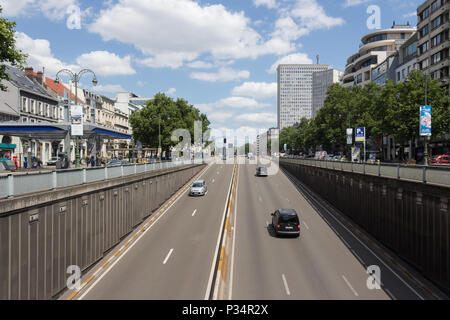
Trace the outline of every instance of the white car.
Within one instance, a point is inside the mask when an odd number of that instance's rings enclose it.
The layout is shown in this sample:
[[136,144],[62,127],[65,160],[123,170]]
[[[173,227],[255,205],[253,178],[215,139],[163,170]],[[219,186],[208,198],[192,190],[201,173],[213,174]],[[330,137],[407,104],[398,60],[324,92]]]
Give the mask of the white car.
[[203,180],[197,180],[191,185],[189,195],[192,196],[202,196],[206,195],[207,191],[207,189],[206,182]]

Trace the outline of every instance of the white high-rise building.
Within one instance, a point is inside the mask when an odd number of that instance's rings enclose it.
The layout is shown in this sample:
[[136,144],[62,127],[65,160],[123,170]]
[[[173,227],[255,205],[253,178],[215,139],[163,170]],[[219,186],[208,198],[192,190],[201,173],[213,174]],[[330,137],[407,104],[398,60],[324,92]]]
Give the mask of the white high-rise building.
[[318,111],[324,106],[324,102],[326,98],[328,88],[335,83],[339,83],[344,73],[344,72],[334,69],[328,69],[330,70],[321,71],[313,73],[313,93],[312,108],[312,117],[316,117]]
[[286,127],[292,126],[296,123],[300,122],[301,118],[311,119],[313,114],[312,104],[313,86],[313,73],[316,72],[327,70],[329,65],[282,64],[277,67],[278,81],[278,127],[280,130]]

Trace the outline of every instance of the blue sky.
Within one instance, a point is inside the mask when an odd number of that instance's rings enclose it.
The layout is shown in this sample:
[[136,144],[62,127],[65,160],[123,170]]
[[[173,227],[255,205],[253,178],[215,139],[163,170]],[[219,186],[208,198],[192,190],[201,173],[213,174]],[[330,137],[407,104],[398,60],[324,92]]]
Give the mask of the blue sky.
[[[0,0],[0,5],[4,8],[3,15],[17,22],[17,45],[29,55],[28,65],[38,69],[45,67],[46,76],[53,77],[58,70],[65,67],[75,70],[86,67],[93,69],[97,74],[100,85],[92,90],[114,98],[118,90],[127,90],[144,97],[151,97],[158,92],[165,92],[175,98],[182,97],[206,112],[216,130],[233,129],[252,136],[256,128],[262,129],[276,126],[276,74],[274,68],[278,62],[303,63],[315,62],[316,55],[320,54],[320,62],[344,71],[346,58],[357,51],[361,36],[369,32],[366,22],[369,17],[365,10],[371,5],[377,5],[381,10],[381,28],[390,28],[394,19],[397,24],[417,24],[416,9],[423,1],[417,0],[196,0]],[[82,78],[83,87],[90,88],[90,77]]]

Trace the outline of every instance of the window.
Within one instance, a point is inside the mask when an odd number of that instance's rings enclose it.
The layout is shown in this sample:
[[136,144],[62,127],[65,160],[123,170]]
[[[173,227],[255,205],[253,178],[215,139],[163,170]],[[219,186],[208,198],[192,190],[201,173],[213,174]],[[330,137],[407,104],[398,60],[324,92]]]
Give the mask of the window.
[[431,56],[431,64],[434,64],[440,61],[441,59],[441,52],[439,52]]
[[441,34],[438,34],[438,35],[432,38],[431,41],[432,47],[434,47],[440,44],[441,44],[442,40]]
[[23,97],[22,100],[22,111],[24,112],[28,112],[28,104],[27,106],[28,101],[27,98]]
[[422,70],[427,68],[429,65],[429,59],[428,58],[424,60],[423,60],[421,64],[422,64],[421,70],[422,68]]
[[428,7],[423,11],[422,12],[420,15],[422,21],[423,20],[429,17],[430,13],[430,7]]
[[30,110],[31,108],[30,112],[34,114],[36,113],[35,106],[35,101],[33,100],[31,100],[31,105]]
[[438,0],[434,1],[431,5],[431,12],[433,12],[441,7],[442,3],[442,0]]
[[397,72],[397,81],[400,81],[401,80],[401,76],[400,72]]
[[432,21],[431,26],[432,24],[432,30],[436,29],[438,27],[442,24],[442,16],[440,16],[438,17]]
[[422,37],[426,36],[429,32],[429,26],[427,25],[423,27],[420,31],[420,33],[421,37]]
[[420,54],[423,54],[428,51],[429,48],[428,41],[424,43],[420,46]]

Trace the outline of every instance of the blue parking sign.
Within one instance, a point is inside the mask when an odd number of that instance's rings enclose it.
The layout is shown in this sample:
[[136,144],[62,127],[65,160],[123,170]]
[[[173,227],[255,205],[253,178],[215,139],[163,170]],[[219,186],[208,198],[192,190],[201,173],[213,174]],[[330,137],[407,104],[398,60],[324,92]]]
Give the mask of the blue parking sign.
[[360,128],[356,128],[355,133],[355,141],[360,142],[364,142],[366,137],[365,134],[365,127],[358,127]]

